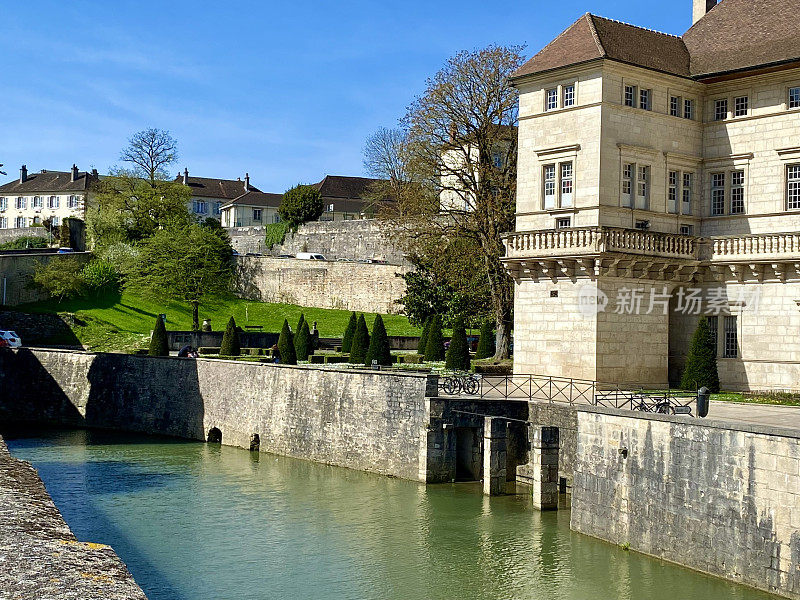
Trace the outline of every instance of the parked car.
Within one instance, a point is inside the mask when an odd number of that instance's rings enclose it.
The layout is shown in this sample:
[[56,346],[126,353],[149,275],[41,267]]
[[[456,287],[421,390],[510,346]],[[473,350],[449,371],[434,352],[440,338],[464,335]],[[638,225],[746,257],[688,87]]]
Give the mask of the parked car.
[[7,330],[0,330],[0,346],[4,347],[17,348],[22,346],[21,338],[13,331]]
[[324,256],[320,254],[314,253],[303,252],[299,252],[296,256],[297,259],[304,260],[319,260],[323,261],[326,260]]
[[61,247],[57,250],[57,254],[67,254],[76,252],[71,248],[67,247]]

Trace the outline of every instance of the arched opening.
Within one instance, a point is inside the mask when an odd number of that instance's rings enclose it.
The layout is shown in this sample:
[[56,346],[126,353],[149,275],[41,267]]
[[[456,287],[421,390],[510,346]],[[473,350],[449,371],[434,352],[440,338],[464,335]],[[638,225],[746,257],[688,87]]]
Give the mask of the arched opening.
[[260,437],[258,433],[253,433],[250,438],[250,451],[258,452],[260,449]]
[[221,444],[222,440],[222,433],[220,429],[216,427],[212,427],[208,432],[207,437],[207,442],[212,443]]

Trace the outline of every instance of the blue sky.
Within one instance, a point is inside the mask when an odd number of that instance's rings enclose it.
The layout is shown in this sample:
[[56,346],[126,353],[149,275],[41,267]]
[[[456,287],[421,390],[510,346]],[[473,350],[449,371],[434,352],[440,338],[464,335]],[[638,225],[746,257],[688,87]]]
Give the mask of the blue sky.
[[82,170],[93,166],[103,172],[116,163],[120,150],[132,132],[149,127],[168,129],[179,142],[180,158],[173,171],[187,167],[193,175],[236,179],[248,171],[254,184],[265,191],[279,192],[296,183],[318,181],[324,174],[363,175],[361,148],[367,136],[381,126],[393,126],[425,82],[453,53],[492,44],[527,44],[526,56],[532,55],[585,11],[671,33],[682,34],[691,24],[691,0],[667,2],[618,1],[503,2],[471,1],[341,2],[169,1],[0,1],[4,32],[0,39],[0,69],[3,99],[0,103],[0,160],[11,178],[25,162],[30,170],[67,170],[75,161]]

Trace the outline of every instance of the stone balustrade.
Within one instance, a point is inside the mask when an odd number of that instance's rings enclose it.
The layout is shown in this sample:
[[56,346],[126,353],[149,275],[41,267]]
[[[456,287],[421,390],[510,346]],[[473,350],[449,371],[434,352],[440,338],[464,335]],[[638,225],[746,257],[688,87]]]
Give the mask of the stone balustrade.
[[724,263],[731,262],[800,259],[800,233],[777,233],[773,234],[747,235],[713,238],[710,242],[711,261]]
[[592,256],[610,252],[614,252],[691,260],[697,260],[699,247],[698,239],[690,236],[606,227],[590,227],[510,233],[505,236],[506,254],[507,259]]

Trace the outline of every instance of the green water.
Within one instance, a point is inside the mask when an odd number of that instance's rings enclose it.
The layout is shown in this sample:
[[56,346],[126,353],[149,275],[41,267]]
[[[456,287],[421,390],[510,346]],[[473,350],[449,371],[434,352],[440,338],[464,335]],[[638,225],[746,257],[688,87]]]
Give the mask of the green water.
[[773,597],[634,553],[569,531],[569,512],[541,513],[531,509],[524,497],[485,498],[470,484],[430,486],[232,448],[138,436],[77,431],[36,433],[7,441],[14,456],[33,462],[70,527],[80,540],[112,544],[151,600],[370,599],[495,599],[588,600],[765,599]]

